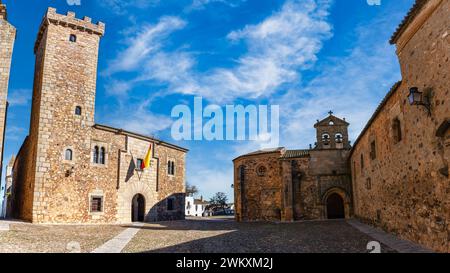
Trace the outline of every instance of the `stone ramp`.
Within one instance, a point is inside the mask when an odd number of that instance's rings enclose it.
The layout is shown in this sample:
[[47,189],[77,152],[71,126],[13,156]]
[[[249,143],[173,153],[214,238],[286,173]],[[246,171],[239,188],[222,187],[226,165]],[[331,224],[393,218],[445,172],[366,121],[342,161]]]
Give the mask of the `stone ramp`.
[[347,220],[347,223],[362,232],[373,238],[379,242],[401,253],[433,253],[433,251],[423,247],[410,241],[405,240],[401,239],[394,235],[387,233],[380,229],[378,229],[362,223],[355,219]]
[[15,224],[23,224],[27,223],[21,220],[7,219],[0,219],[0,231],[9,231],[10,229],[10,225]]
[[132,225],[135,227],[128,228],[119,234],[115,237],[94,250],[90,253],[120,253],[136,234],[144,224],[145,223],[137,223]]
[[9,231],[9,223],[5,221],[0,220],[0,231]]

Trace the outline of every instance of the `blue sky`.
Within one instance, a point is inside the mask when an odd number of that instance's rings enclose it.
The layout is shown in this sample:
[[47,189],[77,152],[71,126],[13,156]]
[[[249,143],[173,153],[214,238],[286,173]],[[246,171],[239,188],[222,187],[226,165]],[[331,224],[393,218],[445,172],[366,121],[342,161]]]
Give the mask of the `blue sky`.
[[134,0],[127,1],[109,0],[81,0],[81,6],[69,6],[65,0],[4,0],[9,12],[9,20],[18,30],[13,59],[8,99],[10,103],[7,125],[4,164],[17,152],[28,132],[34,64],[33,46],[42,17],[49,6],[55,7],[59,13],[74,11],[77,17],[90,16],[94,22],[101,21],[106,24],[106,33],[100,44],[96,105],[96,122],[154,136],[190,149],[187,159],[187,181],[198,186],[206,199],[218,191],[226,192],[232,200],[233,169],[231,160],[241,154],[259,149],[261,143],[253,141],[175,141],[171,138],[170,127],[175,120],[170,115],[172,108],[180,103],[192,106],[194,96],[202,96],[205,104],[259,104],[280,105],[280,145],[294,149],[303,149],[314,143],[315,133],[313,126],[316,120],[324,118],[330,110],[351,123],[350,137],[354,141],[391,85],[401,78],[394,47],[388,44],[389,38],[412,5],[414,0],[381,0],[380,6],[369,6],[366,0]]

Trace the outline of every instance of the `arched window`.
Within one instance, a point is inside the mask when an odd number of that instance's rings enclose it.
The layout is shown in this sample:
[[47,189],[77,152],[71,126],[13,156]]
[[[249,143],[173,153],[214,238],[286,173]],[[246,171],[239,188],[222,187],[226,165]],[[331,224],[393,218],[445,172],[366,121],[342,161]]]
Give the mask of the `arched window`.
[[369,190],[372,188],[371,178],[369,178],[371,177],[367,178],[366,183],[366,189]]
[[102,147],[100,149],[99,159],[99,163],[101,164],[105,164],[105,149],[106,148]]
[[77,40],[77,36],[73,34],[71,34],[69,40],[70,42],[74,42],[74,44]]
[[168,171],[167,171],[169,175],[174,175],[175,173],[175,162],[170,160],[168,162]]
[[376,151],[376,142],[377,141],[373,140],[370,145],[371,150],[370,154],[370,158],[373,160],[375,160],[377,156]]
[[73,157],[73,153],[71,149],[66,149],[65,152],[65,160],[70,161],[72,161]]
[[402,136],[401,123],[399,119],[397,118],[396,117],[393,121],[392,128],[393,132],[394,142],[397,143],[401,141],[402,140]]
[[243,183],[245,179],[245,168],[244,166],[240,166],[238,169],[238,179],[240,183]]
[[98,164],[99,162],[99,147],[97,146],[95,146],[93,152],[93,163],[94,163]]
[[81,115],[82,113],[82,108],[80,106],[76,106],[75,109],[75,115]]
[[365,155],[361,154],[360,159],[361,171],[365,170],[364,169],[364,156]]
[[325,148],[329,148],[330,142],[330,135],[327,133],[323,133],[322,135],[322,139],[323,147]]
[[336,135],[335,133],[335,142],[338,143],[342,143],[343,141],[343,135],[341,133],[337,133]]

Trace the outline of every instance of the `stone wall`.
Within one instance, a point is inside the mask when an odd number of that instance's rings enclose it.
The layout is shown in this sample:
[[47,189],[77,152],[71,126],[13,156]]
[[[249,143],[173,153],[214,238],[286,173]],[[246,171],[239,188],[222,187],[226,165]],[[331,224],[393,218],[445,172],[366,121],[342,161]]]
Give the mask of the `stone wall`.
[[317,181],[315,176],[313,176],[309,167],[310,157],[282,160],[282,174],[284,189],[284,215],[283,220],[289,221],[290,220],[298,220],[317,219],[322,217],[322,211],[317,206],[318,202],[317,197]]
[[[159,170],[157,190],[158,196],[158,203],[156,207],[158,213],[157,216],[157,220],[177,220],[184,219],[185,209],[184,211],[185,201],[185,181],[186,177],[185,170],[185,161],[186,153],[178,149],[174,149],[170,147],[162,145],[159,145],[155,151],[155,157],[157,157],[159,161]],[[168,173],[168,160],[175,161],[175,175],[169,175]],[[173,199],[174,206],[172,211],[167,210],[167,203],[169,198]]]
[[[36,163],[38,135],[41,103],[41,93],[40,88],[42,80],[42,75],[44,67],[43,65],[45,54],[45,43],[40,43],[38,47],[35,47],[35,64],[34,81],[31,113],[29,134],[24,141],[16,158],[13,170],[13,200],[11,209],[10,209],[12,217],[22,219],[29,221],[33,221],[33,217],[32,213],[33,209],[34,184],[36,172]],[[46,32],[44,32],[41,39],[45,40],[47,36]]]
[[[279,221],[326,219],[327,215],[326,205],[328,196],[333,193],[339,194],[343,198],[345,209],[345,217],[350,218],[353,212],[352,201],[352,189],[349,169],[347,165],[349,150],[325,149],[327,150],[312,150],[304,151],[304,156],[291,158],[285,156],[286,150],[280,150],[275,152],[244,155],[234,160],[234,169],[235,173],[234,184],[236,220],[241,221],[254,221],[258,220]],[[267,170],[263,175],[260,170],[261,166]],[[244,170],[243,176],[240,170],[241,166]]]
[[[241,221],[272,220],[282,220],[282,214],[284,210],[283,205],[282,192],[283,188],[281,172],[281,163],[279,159],[281,155],[280,151],[276,152],[245,156],[238,158],[234,161],[235,179],[234,177],[235,207],[236,220]],[[239,176],[239,168],[244,165],[244,173],[243,184]],[[264,173],[257,171],[261,167],[266,168]]]
[[8,88],[10,72],[11,61],[16,32],[15,28],[10,24],[8,23],[7,19],[6,6],[0,2],[0,178],[2,171],[3,167],[2,163],[3,159],[4,137],[5,133],[7,105],[7,100]]
[[32,201],[33,191],[32,179],[27,179],[33,174],[33,170],[30,166],[34,165],[29,161],[33,158],[29,156],[32,152],[32,144],[28,136],[24,141],[16,157],[13,167],[13,180],[11,200],[10,202],[11,206],[7,208],[7,217],[10,218],[23,219],[28,221],[32,221],[32,211],[33,205]]
[[119,222],[130,222],[131,218],[131,204],[132,200],[136,194],[142,194],[145,199],[145,203],[146,221],[157,220],[157,213],[155,209],[155,206],[158,201],[158,197],[156,189],[157,185],[157,178],[158,160],[152,157],[150,168],[143,170],[144,171],[137,170],[137,159],[144,159],[150,146],[152,147],[152,153],[155,149],[155,144],[144,140],[126,136],[126,149],[119,151],[120,155],[120,175],[118,187],[118,218]]
[[[308,156],[301,158],[294,158],[282,159],[282,171],[285,188],[286,208],[286,213],[285,220],[299,220],[303,219],[307,220],[314,219],[327,219],[326,202],[329,195],[333,193],[338,193],[344,201],[346,218],[351,217],[353,211],[352,204],[352,197],[350,171],[347,164],[349,150],[329,149],[323,150],[312,150],[308,151]],[[292,205],[292,216],[290,211]]]
[[[450,252],[450,181],[448,171],[450,142],[448,129],[443,136],[436,136],[437,129],[449,118],[450,108],[450,98],[449,93],[450,79],[448,73],[450,53],[450,1],[430,0],[421,12],[397,41],[397,48],[402,74],[402,82],[391,91],[354,147],[350,163],[352,167],[355,205],[355,212],[358,217],[368,222],[381,227],[406,239],[414,241],[437,251]],[[431,117],[423,106],[410,105],[407,99],[409,88],[415,86],[421,91],[431,94]],[[395,120],[400,120],[401,140],[399,140],[393,126]],[[375,158],[371,157],[371,143],[375,143]],[[364,162],[361,167],[361,156]]]
[[[318,143],[314,149],[304,150],[287,150],[282,148],[263,150],[240,156],[234,160],[234,182],[236,217],[237,221],[253,221],[257,220],[286,221],[352,217],[353,212],[352,201],[352,189],[348,159],[350,150],[348,138],[348,123],[343,119],[337,118],[330,112],[329,116],[315,124],[317,140],[328,144]],[[330,215],[327,210],[328,203],[333,210]],[[334,142],[336,134],[340,136],[339,141]],[[263,175],[260,168],[266,169]],[[331,137],[322,138],[324,134]],[[337,199],[334,203],[328,201]],[[336,199],[335,194],[340,195]],[[330,195],[334,199],[329,199]]]

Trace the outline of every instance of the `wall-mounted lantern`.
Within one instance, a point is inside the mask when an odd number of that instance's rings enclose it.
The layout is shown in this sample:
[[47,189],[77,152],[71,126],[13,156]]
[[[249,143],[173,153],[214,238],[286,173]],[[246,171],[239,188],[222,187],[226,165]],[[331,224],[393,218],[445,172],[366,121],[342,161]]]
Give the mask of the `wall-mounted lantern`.
[[408,98],[410,105],[419,105],[424,106],[427,110],[430,117],[431,115],[431,107],[430,98],[429,94],[423,94],[423,92],[420,92],[418,88],[416,87],[411,87],[409,91],[410,91]]

